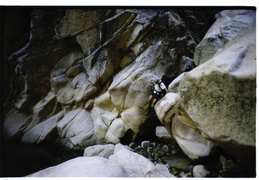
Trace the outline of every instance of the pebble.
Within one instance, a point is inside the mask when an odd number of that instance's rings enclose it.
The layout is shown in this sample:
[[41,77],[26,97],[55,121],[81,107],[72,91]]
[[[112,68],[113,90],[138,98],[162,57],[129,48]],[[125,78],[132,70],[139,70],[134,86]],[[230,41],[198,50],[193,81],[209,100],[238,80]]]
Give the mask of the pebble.
[[[237,171],[240,170],[240,164],[236,163],[232,159],[227,160],[223,155],[216,157],[218,162],[215,162],[215,168],[208,171],[205,167],[209,163],[214,163],[209,160],[202,165],[195,165],[195,161],[193,161],[186,156],[176,142],[170,143],[165,143],[161,141],[157,142],[153,142],[147,140],[140,142],[140,145],[134,142],[130,143],[128,147],[129,147],[135,152],[151,160],[155,164],[162,164],[167,166],[170,173],[171,173],[177,177],[194,177],[198,178],[205,177],[233,177],[229,175],[234,175],[238,173]],[[216,167],[217,163],[221,164],[221,167]]]
[[194,165],[193,172],[193,176],[198,178],[201,177],[208,177],[210,174],[211,173],[207,170],[206,170],[205,166],[201,165],[196,165],[195,167]]
[[[181,152],[182,152],[178,146],[179,145],[171,144],[167,144],[155,142],[153,142],[145,140],[140,143],[140,145],[138,145],[135,143],[130,143],[129,146],[130,147],[134,150],[133,151],[144,156],[144,157],[148,158],[155,164],[162,164],[167,165],[170,172],[175,175],[181,172],[181,169],[179,172],[179,166],[177,165],[178,166],[174,169],[171,169],[175,167],[169,166],[171,165],[167,163],[166,160],[172,159],[173,155],[181,154]],[[173,152],[173,154],[170,153]],[[183,175],[186,176],[186,174]],[[185,164],[188,165],[190,164]]]
[[169,152],[169,147],[166,145],[165,144],[162,148],[162,151],[166,153]]
[[149,141],[142,141],[141,146],[142,147],[146,149],[150,146],[151,142]]

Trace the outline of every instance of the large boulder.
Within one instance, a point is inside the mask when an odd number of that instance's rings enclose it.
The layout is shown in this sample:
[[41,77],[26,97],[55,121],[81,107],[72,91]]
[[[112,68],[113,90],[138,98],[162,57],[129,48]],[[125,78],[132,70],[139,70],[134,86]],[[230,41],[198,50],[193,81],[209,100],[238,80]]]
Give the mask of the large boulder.
[[107,158],[108,159],[114,152],[115,145],[113,144],[107,144],[103,145],[96,145],[88,147],[84,150],[84,155],[82,156],[91,157],[95,156]]
[[72,159],[60,164],[56,166],[50,167],[29,175],[26,177],[125,177],[125,173],[124,170],[118,163],[114,162],[102,157],[78,157],[73,159]]
[[[117,146],[111,145],[114,150],[114,154],[107,159],[103,157],[78,157],[67,161],[63,163],[56,166],[50,167],[29,175],[26,177],[176,177],[169,172],[167,166],[159,164],[156,165],[148,159],[143,156],[131,151],[129,147],[124,146],[120,144],[115,145]],[[95,147],[95,149],[103,149],[99,147]]]
[[194,130],[194,129],[183,123],[179,120],[178,116],[174,116],[172,119],[171,130],[171,132],[173,136],[183,151],[190,159],[195,160],[210,156],[213,153],[216,146],[214,143],[206,139],[199,133]]
[[[204,151],[202,147],[194,153],[204,152],[204,155],[209,155],[210,149],[213,145],[212,141],[217,144],[230,154],[240,160],[245,162],[253,168],[255,167],[255,125],[256,91],[256,42],[254,22],[254,11],[227,11],[221,13],[226,13],[232,17],[228,19],[228,32],[229,41],[223,46],[207,61],[195,68],[191,71],[180,76],[173,81],[169,88],[178,94],[173,97],[170,93],[160,100],[155,107],[156,112],[160,120],[171,134],[175,137],[179,144],[187,155],[193,150],[198,148],[191,148],[199,145],[199,143],[195,144],[191,136],[203,142],[203,146],[210,148]],[[236,20],[245,22],[240,24],[242,30],[232,36],[230,32],[239,29]],[[202,52],[206,52],[211,46],[203,46]],[[219,31],[213,27],[209,31],[212,35],[214,31]],[[231,20],[235,24],[231,30]],[[215,24],[219,25],[217,20]],[[204,41],[207,41],[206,36]]]
[[178,98],[179,100],[178,94],[174,93],[167,93],[155,106],[155,111],[160,121],[165,127],[167,130],[173,137],[179,145],[185,154],[191,159],[196,160],[211,155],[214,151],[215,144],[212,142],[206,139],[198,132],[197,132],[191,127],[181,122],[175,111],[177,108]]
[[178,109],[181,121],[191,126],[202,134],[205,138],[210,139],[219,144],[225,149],[239,158],[243,159],[245,150],[249,150],[247,156],[254,156],[255,140],[255,124],[256,90],[256,86],[255,35],[255,28],[252,28],[228,43],[224,48],[214,55],[212,59],[191,71],[183,80],[180,85],[180,99]]

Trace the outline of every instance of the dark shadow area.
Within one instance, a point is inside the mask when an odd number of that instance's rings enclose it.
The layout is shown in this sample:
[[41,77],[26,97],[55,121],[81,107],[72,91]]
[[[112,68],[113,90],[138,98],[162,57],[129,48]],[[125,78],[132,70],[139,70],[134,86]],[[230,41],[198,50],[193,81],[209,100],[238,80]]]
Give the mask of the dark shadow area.
[[50,144],[34,145],[17,143],[13,142],[8,143],[4,144],[3,151],[4,156],[3,157],[3,162],[2,177],[22,177],[41,170],[49,167],[57,165],[63,162],[68,160],[79,156],[83,156],[83,150],[73,150],[65,148],[62,146],[54,143]]

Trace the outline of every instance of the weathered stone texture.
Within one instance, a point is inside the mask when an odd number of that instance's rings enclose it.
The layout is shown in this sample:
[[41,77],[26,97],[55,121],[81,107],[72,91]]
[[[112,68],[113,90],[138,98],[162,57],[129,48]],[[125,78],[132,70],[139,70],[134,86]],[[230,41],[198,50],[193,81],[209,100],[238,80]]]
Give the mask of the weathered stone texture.
[[[169,85],[169,89],[177,93],[175,97],[170,99],[164,98],[156,105],[155,109],[160,120],[171,134],[175,137],[177,141],[187,155],[192,158],[195,153],[199,157],[202,150],[190,154],[193,145],[186,146],[186,139],[198,146],[200,141],[205,141],[201,144],[205,146],[209,144],[209,149],[213,147],[213,142],[220,146],[229,153],[238,159],[244,161],[253,167],[255,158],[255,132],[256,98],[256,43],[254,21],[254,11],[223,11],[229,18],[227,22],[228,26],[228,42],[218,50],[216,48],[214,55],[207,61],[187,73],[182,74]],[[216,21],[208,33],[213,35],[218,29],[214,26],[220,26],[226,18],[225,16]],[[202,46],[204,42],[208,42],[206,36],[201,43],[202,51],[205,52],[212,46]],[[237,34],[238,25],[237,21],[241,21],[246,24],[240,24],[241,29]],[[231,21],[234,25],[231,29]],[[202,59],[205,57],[201,56],[198,58]],[[170,107],[165,106],[171,103]],[[234,31],[232,35],[230,31]],[[181,122],[182,124],[177,123],[175,122]],[[198,141],[197,137],[201,138]]]

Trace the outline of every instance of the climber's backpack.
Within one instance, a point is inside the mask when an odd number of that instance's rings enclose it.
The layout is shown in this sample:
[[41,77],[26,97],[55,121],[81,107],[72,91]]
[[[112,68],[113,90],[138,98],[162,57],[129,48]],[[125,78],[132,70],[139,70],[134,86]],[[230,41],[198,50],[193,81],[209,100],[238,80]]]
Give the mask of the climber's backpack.
[[[167,75],[163,75],[159,84],[160,89],[162,89],[160,86],[160,84],[162,81],[168,90],[168,87],[170,83],[170,79]],[[162,93],[161,93],[163,97],[166,93],[166,91],[164,90],[162,90]]]

